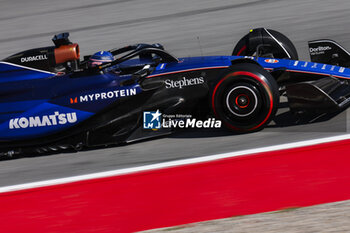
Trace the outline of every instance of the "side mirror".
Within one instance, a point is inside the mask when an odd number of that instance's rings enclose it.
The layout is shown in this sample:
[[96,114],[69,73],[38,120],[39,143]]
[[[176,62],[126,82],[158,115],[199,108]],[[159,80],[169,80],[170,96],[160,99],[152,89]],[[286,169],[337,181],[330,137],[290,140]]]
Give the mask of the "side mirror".
[[162,59],[158,56],[155,57],[151,60],[157,65],[161,63]]
[[132,79],[136,81],[138,81],[143,78],[147,77],[150,73],[151,72],[150,70],[151,66],[150,65],[146,65],[143,67],[144,68],[136,72],[132,75]]
[[143,67],[144,68],[138,71],[133,74],[132,75],[131,79],[125,80],[120,84],[123,86],[125,86],[134,84],[135,82],[139,82],[146,77],[152,72],[150,70],[151,66],[149,65],[147,65]]

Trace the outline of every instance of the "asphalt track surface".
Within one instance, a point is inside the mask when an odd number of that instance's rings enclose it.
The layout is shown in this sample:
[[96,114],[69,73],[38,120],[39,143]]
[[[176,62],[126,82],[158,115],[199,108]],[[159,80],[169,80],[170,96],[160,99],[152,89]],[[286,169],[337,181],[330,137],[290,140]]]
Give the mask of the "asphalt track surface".
[[349,219],[350,201],[345,201],[300,208],[292,208],[279,211],[243,216],[238,216],[230,218],[184,225],[168,228],[146,231],[142,233],[195,233],[199,232],[206,233],[218,232],[223,233],[242,233],[253,232],[276,233],[309,233],[320,232],[325,233],[346,232],[350,232],[350,224],[348,220]]
[[[72,40],[79,43],[83,56],[97,51],[141,42],[146,43],[162,43],[169,51],[178,56],[221,55],[229,55],[235,43],[253,27],[266,27],[280,31],[288,36],[295,44],[302,60],[307,60],[307,40],[328,38],[333,39],[350,49],[350,14],[350,2],[346,0],[325,1],[319,0],[251,0],[247,1],[211,0],[131,0],[102,1],[82,0],[73,1],[67,0],[55,1],[35,0],[31,1],[19,0],[0,0],[0,49],[2,58],[25,49],[50,45],[53,33],[70,31]],[[306,125],[292,125],[288,114],[283,114],[264,131],[245,135],[233,135],[223,130],[201,130],[181,131],[168,137],[116,147],[85,151],[77,153],[65,153],[36,157],[27,157],[6,161],[0,161],[0,186],[4,186],[111,170],[130,167],[241,150],[323,137],[345,134],[348,129],[347,113],[345,112],[330,120]]]

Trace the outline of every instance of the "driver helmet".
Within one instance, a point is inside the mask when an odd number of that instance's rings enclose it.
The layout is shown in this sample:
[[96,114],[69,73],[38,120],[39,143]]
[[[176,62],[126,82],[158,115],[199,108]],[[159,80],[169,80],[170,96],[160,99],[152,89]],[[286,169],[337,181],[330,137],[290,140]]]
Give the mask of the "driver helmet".
[[88,65],[89,68],[92,68],[103,64],[106,63],[114,61],[114,57],[113,57],[112,53],[111,53],[107,51],[101,51],[94,54],[89,58]]

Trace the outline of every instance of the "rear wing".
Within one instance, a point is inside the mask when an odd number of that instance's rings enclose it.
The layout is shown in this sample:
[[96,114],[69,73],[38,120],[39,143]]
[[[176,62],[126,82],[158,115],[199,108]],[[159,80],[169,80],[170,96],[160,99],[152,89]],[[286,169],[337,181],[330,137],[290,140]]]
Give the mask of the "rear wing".
[[336,42],[332,40],[326,39],[324,39],[320,40],[308,41],[309,48],[309,52],[310,56],[312,62],[322,63],[327,64],[341,66],[346,67],[350,67],[350,53],[343,47]]

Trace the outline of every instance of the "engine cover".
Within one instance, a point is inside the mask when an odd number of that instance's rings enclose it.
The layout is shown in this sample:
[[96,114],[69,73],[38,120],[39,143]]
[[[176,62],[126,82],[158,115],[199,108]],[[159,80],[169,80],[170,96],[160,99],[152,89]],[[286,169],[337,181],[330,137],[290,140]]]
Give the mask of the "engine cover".
[[5,62],[13,63],[19,65],[37,69],[48,71],[55,72],[55,68],[59,65],[71,61],[80,60],[80,53],[78,44],[70,44],[68,45],[62,45],[59,47],[54,47],[56,46],[38,48],[24,51],[16,54],[4,59]]

